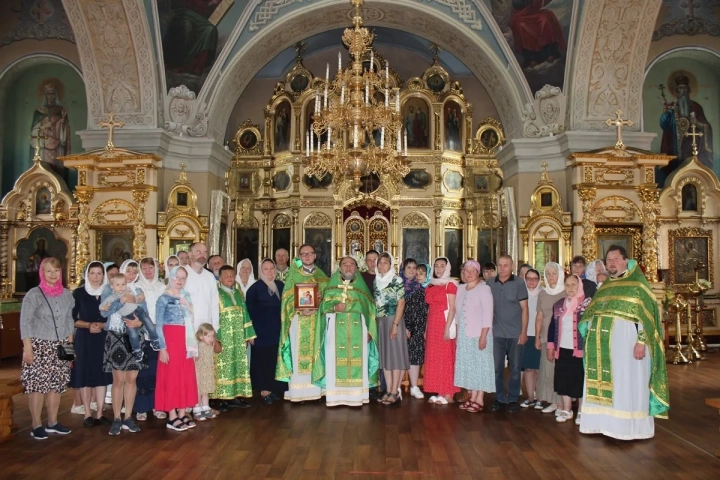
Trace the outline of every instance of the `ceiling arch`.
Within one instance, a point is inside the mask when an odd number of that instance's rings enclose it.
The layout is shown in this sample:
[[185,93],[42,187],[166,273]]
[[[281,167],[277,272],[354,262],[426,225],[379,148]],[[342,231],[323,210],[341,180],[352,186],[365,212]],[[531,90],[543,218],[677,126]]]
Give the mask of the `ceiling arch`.
[[[493,99],[508,137],[521,137],[523,104],[532,101],[527,84],[520,70],[512,68],[505,60],[501,60],[490,45],[468,26],[459,26],[457,20],[438,14],[436,10],[418,2],[400,2],[392,0],[372,1],[373,15],[366,20],[366,27],[385,27],[416,34],[421,31],[424,38],[435,43],[461,61],[480,81]],[[326,31],[349,26],[351,22],[348,16],[351,9],[346,0],[330,0],[317,4],[313,3],[301,9],[296,9],[266,26],[254,35],[226,62],[219,78],[208,81],[198,100],[209,104],[210,136],[222,139],[234,104],[231,99],[238,98],[251,79],[273,58],[298,41]],[[341,44],[338,37],[336,45]]]

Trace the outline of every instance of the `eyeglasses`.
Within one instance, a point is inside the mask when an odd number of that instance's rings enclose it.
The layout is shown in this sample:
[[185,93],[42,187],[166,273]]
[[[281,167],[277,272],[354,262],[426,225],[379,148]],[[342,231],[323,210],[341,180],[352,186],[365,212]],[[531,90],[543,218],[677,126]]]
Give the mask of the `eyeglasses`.
[[310,256],[315,255],[315,252],[306,252],[298,254],[302,257],[306,257]]

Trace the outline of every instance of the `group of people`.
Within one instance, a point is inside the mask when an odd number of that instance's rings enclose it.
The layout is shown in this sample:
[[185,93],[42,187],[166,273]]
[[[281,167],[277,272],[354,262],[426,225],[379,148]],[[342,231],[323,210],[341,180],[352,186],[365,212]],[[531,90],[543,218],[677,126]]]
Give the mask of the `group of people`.
[[[578,402],[576,421],[582,433],[601,433],[620,439],[650,438],[654,431],[653,416],[666,416],[669,402],[657,304],[638,265],[619,247],[610,247],[604,264],[600,259],[587,266],[584,258],[574,257],[570,276],[556,263],[546,263],[542,273],[524,264],[515,275],[512,257],[501,256],[495,265],[466,260],[456,282],[447,257],[436,258],[432,266],[407,258],[396,272],[393,256],[372,250],[363,256],[367,267],[361,272],[357,257],[343,257],[331,278],[316,266],[314,246],[304,243],[293,261],[283,248],[260,263],[257,281],[249,258],[232,267],[217,255],[209,256],[205,244],[195,243],[188,250],[165,260],[165,281],[159,280],[159,265],[155,259],[127,260],[121,266],[92,262],[85,268],[85,284],[71,293],[62,287],[59,260],[47,257],[40,267],[40,285],[30,290],[23,301],[20,326],[24,345],[22,379],[29,397],[33,438],[48,438],[48,433],[67,434],[71,431],[57,422],[60,395],[70,386],[78,392],[86,417],[84,426],[110,424],[110,435],[140,430],[135,420],[145,421],[149,413],[166,420],[167,429],[184,432],[230,408],[250,408],[245,399],[257,393],[266,405],[281,399],[300,403],[324,397],[327,406],[361,406],[375,399],[388,408],[402,404],[401,384],[408,371],[411,396],[438,405],[452,405],[456,392],[467,390],[458,408],[473,414],[485,409],[485,393],[495,393],[488,410],[512,413],[528,407],[554,414],[558,423],[573,419],[573,399]],[[72,364],[57,354],[61,344],[74,341],[76,357]],[[111,383],[112,420],[103,416],[107,384]],[[39,420],[44,399],[48,410],[47,428]],[[522,380],[528,397],[520,403]]]

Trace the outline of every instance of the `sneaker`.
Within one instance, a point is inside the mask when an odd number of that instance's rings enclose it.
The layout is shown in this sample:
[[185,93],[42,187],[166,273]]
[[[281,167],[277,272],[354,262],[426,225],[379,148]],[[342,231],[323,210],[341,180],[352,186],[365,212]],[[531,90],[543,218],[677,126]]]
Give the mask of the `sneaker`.
[[534,409],[537,410],[543,410],[543,403],[541,400],[537,400],[534,406]]
[[528,408],[535,405],[536,404],[538,400],[536,399],[531,399],[529,398],[524,401],[525,402],[520,403],[520,407],[523,408]]
[[560,416],[560,415],[562,411],[559,407],[558,409],[556,409],[554,413],[556,418],[557,417]]
[[57,423],[53,426],[48,425],[46,429],[46,431],[50,433],[54,433],[62,435],[66,435],[72,432],[71,431],[71,430],[66,427],[65,427],[59,423]]
[[39,426],[31,431],[30,434],[32,437],[38,440],[44,440],[48,438],[48,435],[45,429],[41,426]]
[[134,357],[137,362],[142,362],[143,358],[143,354],[142,350],[137,350],[139,351],[134,351],[133,354]]
[[123,423],[121,419],[119,418],[115,418],[112,422],[111,427],[109,431],[109,435],[115,436],[119,435],[122,429]]
[[97,403],[92,401],[90,406],[91,410],[97,411]]
[[93,417],[86,417],[83,422],[83,426],[86,427],[93,427],[95,424]]
[[579,426],[581,422],[581,413],[578,413],[575,419],[575,424]]
[[107,425],[111,425],[112,421],[108,418],[103,415],[99,418],[95,418],[93,421],[95,426]]
[[141,429],[139,428],[135,422],[132,417],[127,417],[122,423],[122,429],[130,431],[131,433],[135,433],[140,432]]
[[76,414],[85,415],[85,410],[84,405],[80,405],[76,406],[73,406],[70,411],[71,413]]
[[410,390],[410,395],[415,398],[418,399],[423,399],[425,398],[423,392],[417,386],[413,386]]
[[506,405],[496,400],[489,408],[488,410],[491,412],[496,412],[501,411],[504,407]]
[[111,389],[112,385],[108,385],[107,388],[105,399],[104,403],[107,405],[111,405],[112,403],[112,398]]
[[520,406],[518,402],[510,402],[508,405],[507,412],[513,414],[513,413],[517,413],[520,409]]
[[569,420],[572,420],[573,416],[573,412],[571,411],[560,410],[560,414],[556,417],[556,422],[561,423],[563,423]]
[[542,413],[550,413],[554,412],[559,409],[558,408],[557,404],[556,404],[552,403],[554,404],[549,404],[549,405],[542,409]]
[[151,340],[150,345],[153,351],[159,351],[161,350],[159,341],[152,341]]

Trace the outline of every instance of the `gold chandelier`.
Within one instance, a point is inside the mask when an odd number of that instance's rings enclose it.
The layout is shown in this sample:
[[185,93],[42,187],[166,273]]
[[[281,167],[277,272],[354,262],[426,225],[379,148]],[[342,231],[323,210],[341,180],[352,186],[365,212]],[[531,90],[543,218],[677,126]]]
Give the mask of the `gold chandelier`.
[[[409,162],[407,158],[407,131],[403,136],[400,109],[400,88],[392,88],[393,102],[390,98],[389,64],[386,60],[384,71],[375,71],[374,54],[371,47],[375,35],[363,26],[360,8],[365,0],[350,0],[355,9],[353,21],[354,28],[345,29],[342,39],[350,53],[352,64],[349,69],[343,71],[341,56],[338,52],[338,72],[330,83],[328,63],[323,94],[317,91],[312,125],[306,136],[306,173],[320,179],[327,174],[333,174],[333,181],[340,183],[344,178],[352,179],[356,192],[362,186],[361,177],[373,173],[387,176],[396,181],[409,174]],[[363,56],[370,50],[369,69],[363,69]],[[375,138],[379,133],[379,143]]]

